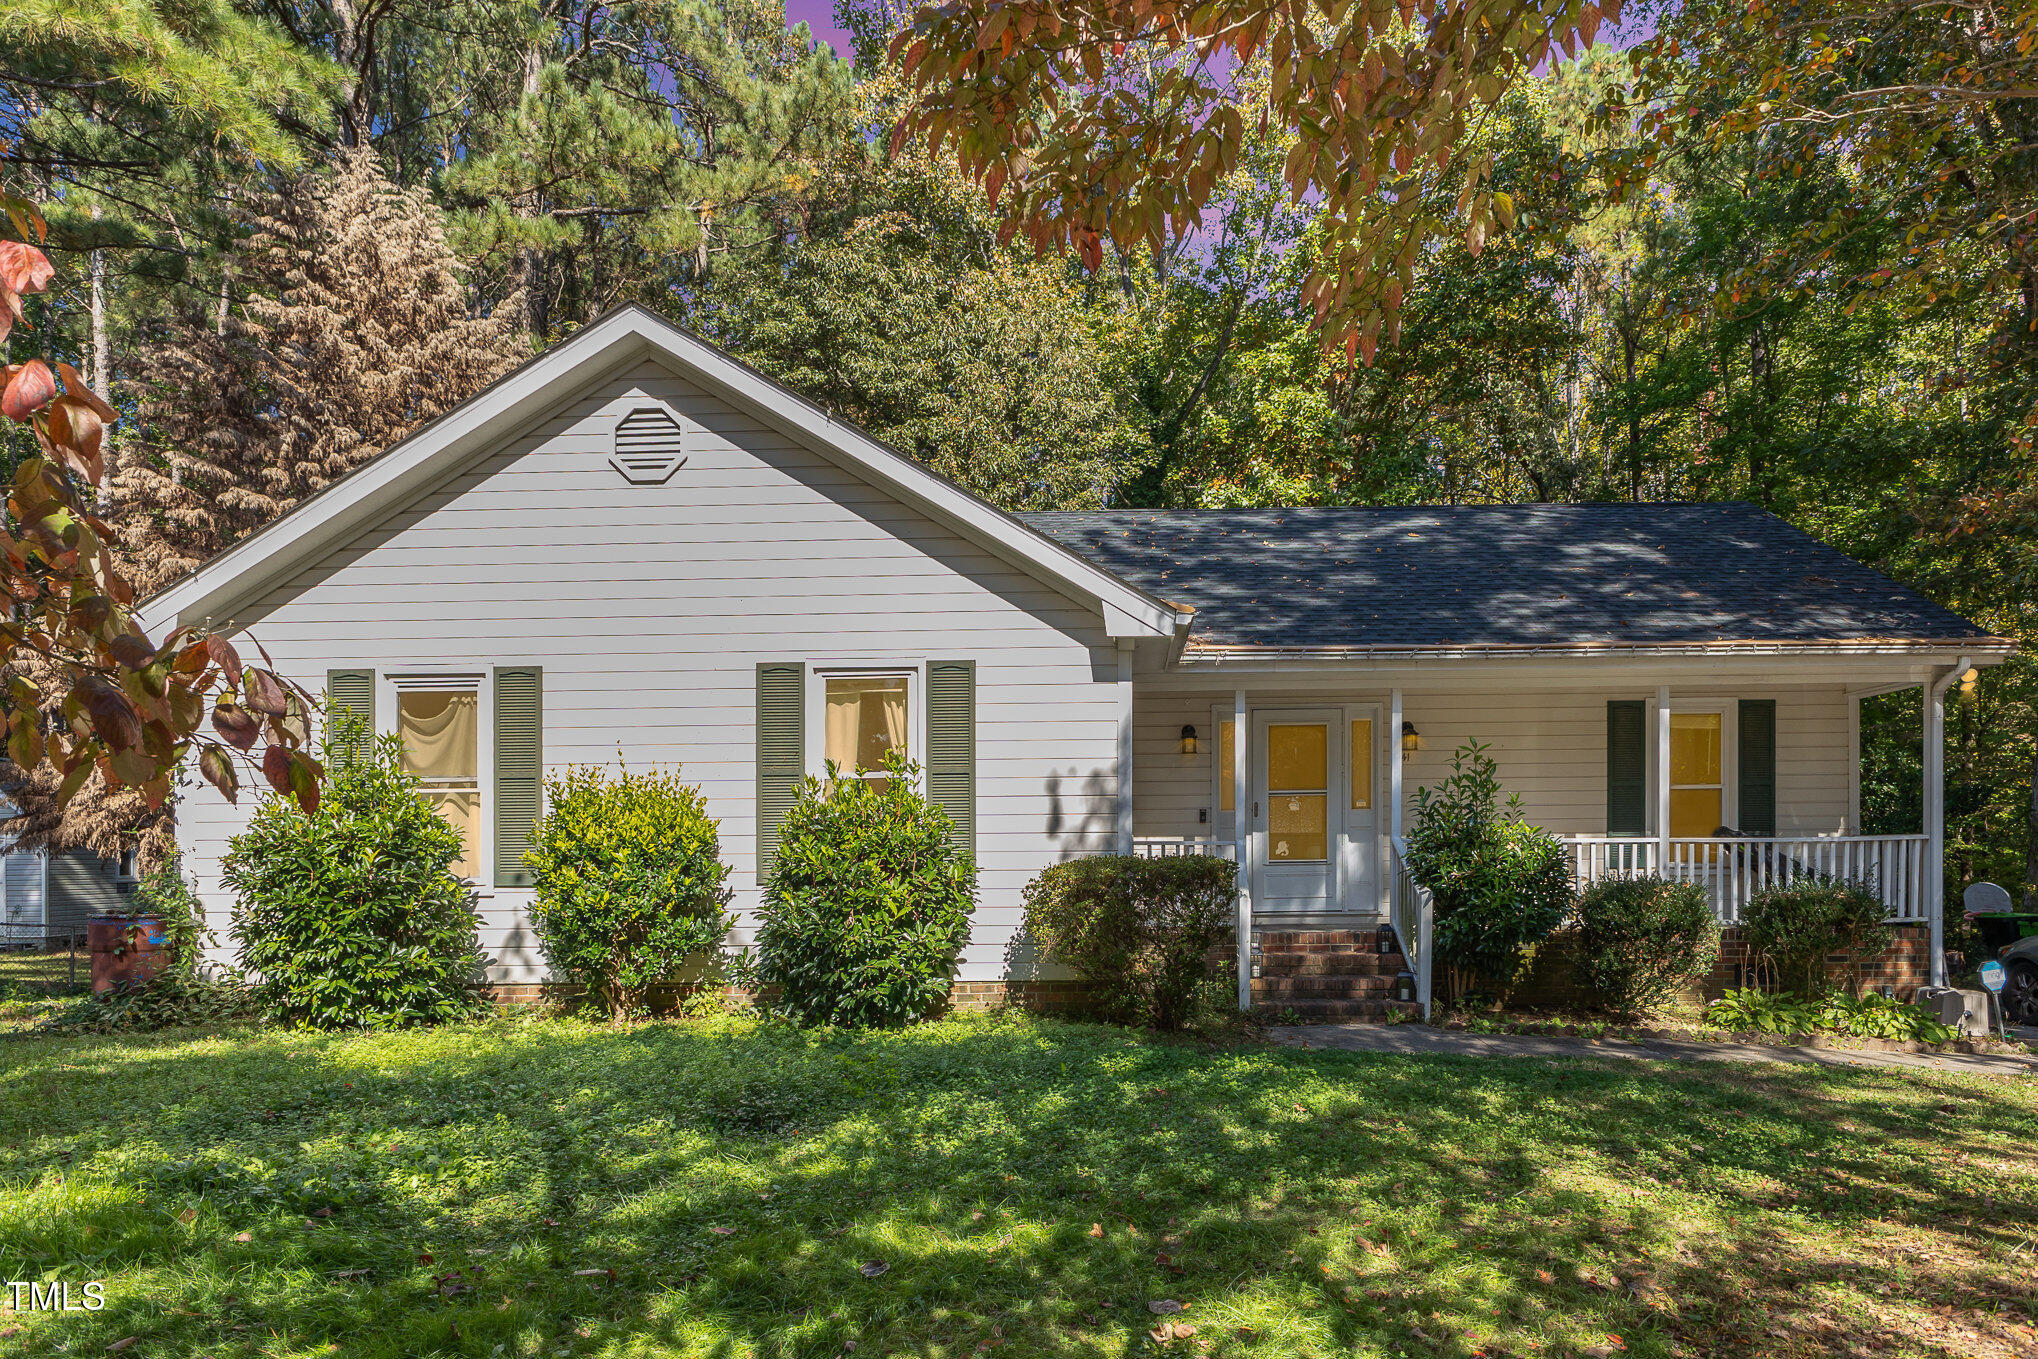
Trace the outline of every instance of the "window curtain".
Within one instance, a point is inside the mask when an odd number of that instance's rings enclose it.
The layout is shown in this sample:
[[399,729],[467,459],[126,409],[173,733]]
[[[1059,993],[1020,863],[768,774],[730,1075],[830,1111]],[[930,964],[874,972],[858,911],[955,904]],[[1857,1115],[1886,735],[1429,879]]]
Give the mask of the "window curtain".
[[471,693],[405,693],[399,698],[399,723],[406,768],[424,779],[472,781],[478,774],[478,695]]
[[886,752],[907,749],[907,683],[903,679],[831,680],[828,685],[825,719],[825,758],[832,760],[846,771],[882,769]]

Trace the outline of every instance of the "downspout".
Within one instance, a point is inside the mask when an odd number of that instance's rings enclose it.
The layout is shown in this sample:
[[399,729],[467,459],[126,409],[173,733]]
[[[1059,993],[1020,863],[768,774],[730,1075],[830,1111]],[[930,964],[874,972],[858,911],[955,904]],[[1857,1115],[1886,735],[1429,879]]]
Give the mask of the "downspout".
[[1942,987],[1947,983],[1944,948],[1944,713],[1946,692],[1971,666],[1970,658],[1963,654],[1951,669],[1930,684],[1926,692],[1924,723],[1924,815],[1926,823],[1928,866],[1926,886],[1929,936],[1929,976],[1931,985]]

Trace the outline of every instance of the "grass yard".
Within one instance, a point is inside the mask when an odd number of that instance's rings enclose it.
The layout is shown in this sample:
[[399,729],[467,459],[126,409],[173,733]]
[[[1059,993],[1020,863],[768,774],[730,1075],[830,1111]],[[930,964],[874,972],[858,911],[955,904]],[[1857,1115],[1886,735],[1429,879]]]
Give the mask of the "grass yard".
[[242,1035],[15,1041],[0,1045],[0,1279],[107,1280],[103,1312],[0,1314],[5,1353],[127,1356],[698,1355],[702,1356],[1361,1355],[2030,1354],[2038,1212],[2038,1093],[2029,1081],[1789,1067],[1400,1057],[1159,1043],[1107,1028],[1001,1018],[881,1034],[804,1033],[734,1020],[607,1030],[551,1020],[385,1036]]

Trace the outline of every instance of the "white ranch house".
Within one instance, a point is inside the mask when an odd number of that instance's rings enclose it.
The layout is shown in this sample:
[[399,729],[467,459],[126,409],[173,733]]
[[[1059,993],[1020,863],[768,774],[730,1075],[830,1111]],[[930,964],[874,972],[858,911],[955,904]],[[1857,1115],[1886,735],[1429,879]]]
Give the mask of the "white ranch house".
[[[400,734],[467,841],[494,982],[509,988],[545,980],[521,854],[545,772],[578,763],[678,766],[719,818],[744,939],[778,816],[799,777],[904,745],[980,863],[980,906],[957,980],[992,985],[1032,972],[1018,933],[1021,887],[1045,865],[1079,854],[1210,852],[1240,858],[1240,957],[1256,931],[1357,928],[1395,919],[1422,973],[1423,901],[1397,870],[1411,789],[1440,778],[1461,742],[1485,741],[1530,818],[1571,842],[1579,876],[1659,866],[1706,881],[1724,919],[1768,876],[1813,867],[1872,877],[1900,920],[1939,926],[1941,695],[1967,669],[2004,661],[2013,646],[1747,505],[1634,505],[1004,514],[648,311],[630,307],[595,322],[147,603],[149,626],[208,621],[248,629],[284,671]],[[1858,699],[1909,685],[1927,690],[1927,821],[1922,835],[1859,834]],[[219,858],[248,813],[201,791],[180,806],[179,836],[216,931],[226,935]]]

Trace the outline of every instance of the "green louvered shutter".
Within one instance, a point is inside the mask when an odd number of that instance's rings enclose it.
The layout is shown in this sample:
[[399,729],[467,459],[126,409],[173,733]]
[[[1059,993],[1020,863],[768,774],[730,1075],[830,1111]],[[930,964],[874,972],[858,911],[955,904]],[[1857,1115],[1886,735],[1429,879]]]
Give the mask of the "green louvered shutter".
[[767,875],[779,843],[779,828],[796,795],[805,773],[805,671],[802,663],[767,663],[757,666],[756,733],[757,793],[757,875],[761,884]]
[[955,825],[953,842],[972,856],[975,850],[974,707],[974,661],[937,661],[929,663],[927,706],[928,742],[926,773],[929,800],[942,807]]
[[542,793],[542,669],[535,667],[504,667],[494,671],[494,880],[497,887],[530,887],[534,876],[525,859],[540,812]]
[[1607,702],[1607,830],[1610,835],[1647,834],[1646,703],[1640,700],[1615,700]]
[[1770,836],[1776,835],[1775,742],[1776,705],[1774,700],[1741,700],[1738,706],[1738,829],[1751,835]]
[[365,740],[354,744],[345,752],[353,759],[363,758],[372,742],[375,729],[375,673],[371,670],[332,669],[328,674],[327,697],[329,708],[336,712],[357,716],[367,724]]

